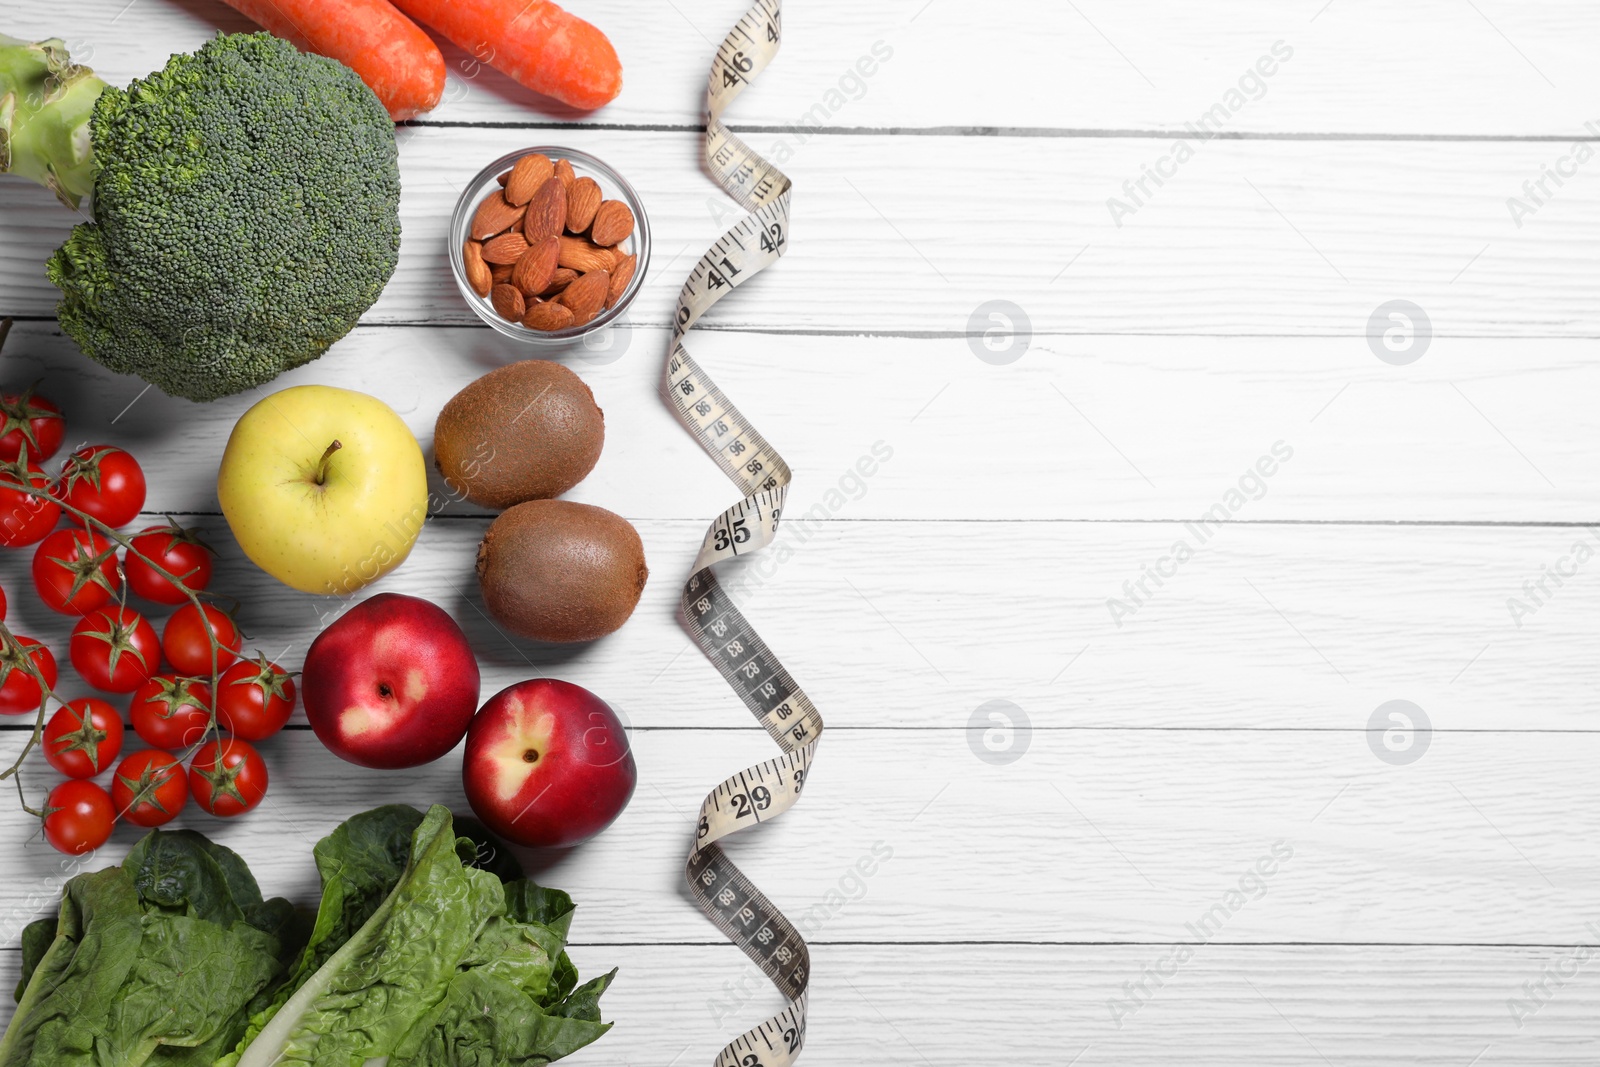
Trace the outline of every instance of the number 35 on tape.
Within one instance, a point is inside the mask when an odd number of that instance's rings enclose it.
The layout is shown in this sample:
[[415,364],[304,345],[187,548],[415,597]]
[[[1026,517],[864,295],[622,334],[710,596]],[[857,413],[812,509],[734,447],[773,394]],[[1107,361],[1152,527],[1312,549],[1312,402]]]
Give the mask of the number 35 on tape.
[[824,726],[819,712],[715,578],[715,564],[763,550],[776,536],[792,474],[786,462],[693,360],[683,343],[684,336],[710,307],[785,254],[789,227],[790,179],[722,125],[721,113],[770,63],[781,43],[780,0],[756,0],[718,48],[707,82],[706,164],[722,189],[749,212],[702,256],[679,293],[664,390],[684,425],[745,497],[712,521],[682,593],[681,612],[696,643],[777,744],[781,754],[720,782],[701,804],[685,875],[691,894],[703,913],[757,964],[789,1002],[783,1011],[728,1043],[715,1060],[716,1067],[786,1067],[797,1059],[804,1043],[810,970],[809,950],[800,933],[718,846],[722,838],[780,816],[800,799]]

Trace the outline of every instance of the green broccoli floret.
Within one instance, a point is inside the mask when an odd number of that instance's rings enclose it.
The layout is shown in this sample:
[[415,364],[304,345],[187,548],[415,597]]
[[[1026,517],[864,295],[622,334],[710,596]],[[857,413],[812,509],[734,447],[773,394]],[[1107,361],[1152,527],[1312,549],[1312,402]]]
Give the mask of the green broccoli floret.
[[97,163],[92,222],[78,225],[46,266],[51,281],[64,293],[57,312],[62,327],[90,357],[116,372],[136,374],[172,395],[206,401],[254,387],[316,358],[351,329],[379,295],[396,265],[400,235],[397,154],[391,121],[375,96],[352,70],[327,58],[303,54],[281,39],[260,33],[219,36],[191,55],[174,55],[164,69],[123,89],[107,88],[95,103],[90,136]]

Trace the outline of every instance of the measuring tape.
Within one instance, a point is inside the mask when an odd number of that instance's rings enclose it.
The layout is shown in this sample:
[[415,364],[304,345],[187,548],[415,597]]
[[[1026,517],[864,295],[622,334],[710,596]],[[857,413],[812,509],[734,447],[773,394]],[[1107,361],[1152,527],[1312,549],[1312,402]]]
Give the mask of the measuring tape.
[[808,947],[797,930],[729,859],[717,842],[744,828],[776,818],[799,800],[824,725],[818,711],[717,581],[712,568],[719,561],[759,551],[774,539],[792,476],[788,465],[688,354],[681,341],[703,312],[785,253],[789,218],[789,179],[722,125],[721,113],[777,54],[781,39],[781,0],[756,0],[719,47],[708,78],[705,159],[716,181],[750,213],[703,254],[679,294],[665,388],[681,420],[746,497],[712,521],[682,593],[681,606],[692,637],[784,752],[723,781],[701,805],[685,879],[698,906],[723,933],[742,948],[789,1000],[786,1009],[724,1047],[715,1067],[785,1067],[795,1061],[804,1043],[810,964]]

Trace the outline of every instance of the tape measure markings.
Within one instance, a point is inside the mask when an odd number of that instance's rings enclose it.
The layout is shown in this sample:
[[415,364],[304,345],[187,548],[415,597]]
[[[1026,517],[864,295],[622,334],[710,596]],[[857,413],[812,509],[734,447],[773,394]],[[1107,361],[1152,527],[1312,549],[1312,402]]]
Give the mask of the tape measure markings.
[[776,537],[792,475],[788,464],[684,349],[683,337],[709,308],[783,255],[788,241],[790,179],[722,125],[720,114],[771,61],[781,44],[781,0],[756,0],[719,46],[708,74],[705,157],[708,169],[725,192],[750,212],[712,245],[690,272],[679,295],[664,382],[665,395],[689,431],[745,497],[712,520],[682,592],[681,609],[693,639],[781,750],[781,754],[724,779],[702,802],[684,877],[701,911],[763,971],[790,1003],[779,1013],[722,1048],[715,1067],[789,1067],[804,1045],[810,969],[809,949],[799,931],[722,851],[720,840],[745,828],[766,823],[791,808],[800,798],[824,725],[816,707],[717,581],[712,568],[719,562],[762,550]]

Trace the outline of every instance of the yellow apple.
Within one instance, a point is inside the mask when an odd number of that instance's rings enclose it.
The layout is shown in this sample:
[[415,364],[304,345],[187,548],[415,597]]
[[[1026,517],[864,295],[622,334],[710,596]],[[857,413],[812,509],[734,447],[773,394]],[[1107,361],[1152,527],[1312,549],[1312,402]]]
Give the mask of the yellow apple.
[[425,461],[417,441],[399,416],[380,400],[360,392],[310,384],[284,389],[256,403],[237,421],[224,452],[218,475],[218,494],[223,514],[245,554],[260,568],[291,587],[310,593],[345,596],[392,570],[406,558],[428,513]]

